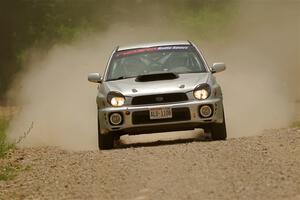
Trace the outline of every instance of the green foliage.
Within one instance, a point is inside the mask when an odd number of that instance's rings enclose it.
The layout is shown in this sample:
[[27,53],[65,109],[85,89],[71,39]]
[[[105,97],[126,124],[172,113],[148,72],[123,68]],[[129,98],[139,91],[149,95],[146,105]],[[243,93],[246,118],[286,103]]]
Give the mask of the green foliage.
[[0,182],[1,180],[5,181],[13,179],[17,174],[20,169],[20,165],[13,166],[11,165],[4,165],[6,166],[1,166],[0,169]]
[[[23,68],[22,64],[27,56],[25,51],[32,47],[47,49],[51,48],[54,44],[61,43],[67,43],[79,36],[82,32],[93,31],[101,29],[104,30],[107,26],[107,18],[109,18],[110,6],[109,0],[59,0],[4,0],[0,2],[0,22],[3,28],[0,33],[1,46],[0,47],[0,104],[3,99],[3,95],[12,81],[15,74]],[[99,17],[95,17],[96,13]]]
[[292,123],[292,127],[296,128],[300,128],[300,121],[296,121]]
[[[99,1],[93,0],[83,1],[85,0],[45,0],[41,1],[33,0],[26,0],[15,3],[20,10],[19,19],[15,20],[18,26],[14,39],[14,45],[18,58],[22,58],[23,53],[27,48],[38,47],[49,48],[57,43],[68,43],[78,36],[83,32],[92,31],[96,30],[95,26],[105,28],[106,24],[100,20],[95,20],[93,14],[97,11],[103,12],[103,19],[106,14],[99,6]],[[23,60],[17,60],[19,64]]]
[[29,129],[22,134],[24,135],[21,136],[15,141],[11,143],[7,141],[7,138],[6,131],[9,125],[9,119],[4,118],[0,118],[0,170],[0,182],[1,180],[5,181],[13,179],[20,171],[27,171],[31,169],[31,166],[27,165],[23,166],[17,161],[10,161],[8,152],[12,149],[24,139],[25,139],[30,132],[33,127],[33,122],[31,125]]
[[31,170],[31,166],[29,165],[22,165],[18,162],[13,161],[7,161],[4,165],[0,166],[0,181],[6,181],[11,180],[15,177],[21,172],[23,171],[27,171]]
[[[14,147],[14,145],[7,142],[6,134],[6,130],[8,127],[8,125],[9,121],[5,119],[0,119],[0,159],[3,159],[6,155],[8,151]],[[18,170],[19,166],[14,166],[7,164],[0,166],[0,180],[6,181],[11,179],[14,178]]]
[[9,143],[7,140],[6,134],[6,130],[8,127],[9,121],[4,119],[0,119],[0,158],[4,157],[8,151],[9,150],[14,147],[14,144]]
[[226,32],[227,28],[232,22],[234,18],[237,14],[237,5],[238,5],[236,0],[229,0],[225,1],[221,0],[204,0],[200,1],[191,0],[187,1],[183,1],[182,9],[175,13],[175,18],[177,26],[183,27],[188,30],[193,34],[197,34],[198,38],[203,39],[209,39],[221,36],[222,38]]

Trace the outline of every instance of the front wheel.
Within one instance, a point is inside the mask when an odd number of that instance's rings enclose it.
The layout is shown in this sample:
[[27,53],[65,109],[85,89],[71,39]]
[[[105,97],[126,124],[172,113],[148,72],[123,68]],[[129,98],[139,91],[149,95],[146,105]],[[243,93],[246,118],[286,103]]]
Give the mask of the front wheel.
[[227,136],[226,125],[224,113],[223,114],[223,122],[221,123],[214,123],[209,126],[205,131],[206,132],[210,132],[211,134],[211,139],[214,140],[226,140]]
[[102,134],[98,133],[98,145],[100,150],[102,150],[113,149],[114,145],[114,136],[111,134]]
[[225,124],[225,120],[223,123],[219,124],[214,124],[211,129],[211,136],[212,140],[226,140],[227,136],[226,126]]
[[103,150],[112,149],[114,146],[114,135],[109,133],[105,134],[101,134],[100,128],[99,115],[98,117],[98,146],[100,150]]

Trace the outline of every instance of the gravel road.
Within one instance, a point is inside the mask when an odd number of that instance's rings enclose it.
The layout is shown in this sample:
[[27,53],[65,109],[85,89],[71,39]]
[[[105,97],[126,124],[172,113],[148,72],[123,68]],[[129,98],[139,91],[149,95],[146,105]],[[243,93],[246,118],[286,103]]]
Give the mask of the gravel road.
[[292,128],[290,129],[270,130],[261,135],[247,138],[240,138],[217,142],[201,141],[163,145],[143,146],[132,148],[124,148],[107,151],[84,151],[76,152],[63,150],[52,147],[30,148],[18,149],[12,152],[9,160],[0,160],[0,164],[5,162],[18,163],[22,166],[28,166],[11,181],[0,181],[0,199],[114,199],[135,200],[158,199],[240,199],[259,200],[257,199],[275,200],[300,199],[300,129]]

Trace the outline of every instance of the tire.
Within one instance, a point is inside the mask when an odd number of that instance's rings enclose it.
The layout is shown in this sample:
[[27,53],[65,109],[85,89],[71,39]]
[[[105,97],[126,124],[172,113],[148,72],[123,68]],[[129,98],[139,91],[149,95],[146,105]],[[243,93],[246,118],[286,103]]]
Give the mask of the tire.
[[98,146],[100,150],[104,150],[113,149],[114,145],[114,135],[110,133],[105,134],[101,134],[100,128],[99,115],[97,120],[98,124]]
[[100,150],[104,150],[113,149],[114,145],[114,138],[112,134],[102,134],[98,133],[98,145]]
[[208,128],[205,129],[205,132],[210,132],[211,134],[211,138],[213,141],[222,140],[226,140],[227,136],[226,125],[224,113],[223,111],[223,122],[221,123],[215,123],[211,124]]

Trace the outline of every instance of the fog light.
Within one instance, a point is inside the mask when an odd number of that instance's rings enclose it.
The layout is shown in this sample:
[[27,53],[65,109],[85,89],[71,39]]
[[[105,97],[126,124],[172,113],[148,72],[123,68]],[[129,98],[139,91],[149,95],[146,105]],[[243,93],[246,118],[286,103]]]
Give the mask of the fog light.
[[200,107],[200,116],[206,118],[208,118],[212,116],[213,112],[211,106],[207,105],[204,105]]
[[122,115],[119,113],[113,113],[111,114],[109,120],[110,118],[110,123],[113,125],[120,125],[122,122]]

